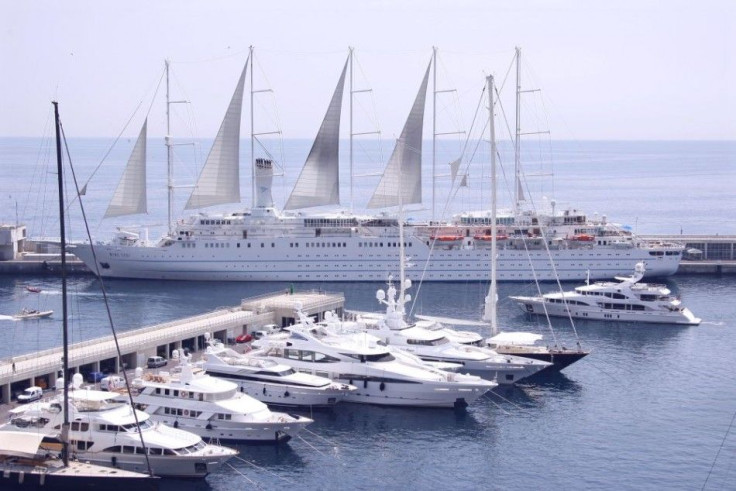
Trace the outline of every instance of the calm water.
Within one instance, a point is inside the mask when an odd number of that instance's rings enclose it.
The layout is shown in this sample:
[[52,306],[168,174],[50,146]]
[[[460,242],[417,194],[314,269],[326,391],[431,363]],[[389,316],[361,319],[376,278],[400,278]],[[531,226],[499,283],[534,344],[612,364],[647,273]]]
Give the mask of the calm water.
[[[728,430],[736,409],[736,385],[733,378],[736,348],[736,277],[685,276],[668,279],[668,284],[704,322],[698,327],[650,326],[577,321],[579,340],[592,354],[560,375],[510,390],[496,390],[460,414],[450,410],[417,410],[345,405],[330,413],[317,413],[308,434],[282,447],[241,447],[241,456],[202,483],[167,484],[167,489],[228,490],[248,487],[314,489],[511,489],[701,489],[729,489],[733,489],[736,476],[736,429]],[[736,172],[734,143],[613,143],[564,144],[555,155],[556,195],[591,212],[595,211],[645,232],[735,233]],[[111,281],[107,283],[116,327],[126,330],[237,303],[241,298],[286,288],[288,284],[201,284],[186,282]],[[24,193],[32,178],[41,184],[49,171],[31,171],[40,159],[37,141],[0,140],[0,175],[4,203],[2,221],[13,221],[16,198],[28,224],[48,221],[46,235],[53,235],[54,189]],[[487,286],[479,283],[423,284],[414,310],[426,314],[478,318]],[[56,279],[0,277],[0,314],[12,314],[24,306],[60,309],[60,286]],[[96,279],[77,277],[71,281],[72,336],[74,341],[109,334]],[[59,344],[59,315],[47,321],[16,322],[0,317],[0,358]],[[503,284],[500,290],[500,323],[510,329],[548,331],[539,321],[525,318],[506,296],[531,292],[531,284]],[[309,284],[295,286],[345,292],[348,308],[376,310],[375,291],[379,284]],[[92,172],[93,158],[107,145],[98,141],[76,141],[85,172]],[[555,332],[567,345],[575,339],[565,320],[554,320]],[[104,196],[90,196],[90,214],[104,212]],[[92,227],[103,235],[114,227],[93,222]],[[42,287],[41,295],[25,292],[26,283]],[[150,222],[160,221],[164,209],[156,208]],[[294,143],[292,151],[299,156],[304,145]]]

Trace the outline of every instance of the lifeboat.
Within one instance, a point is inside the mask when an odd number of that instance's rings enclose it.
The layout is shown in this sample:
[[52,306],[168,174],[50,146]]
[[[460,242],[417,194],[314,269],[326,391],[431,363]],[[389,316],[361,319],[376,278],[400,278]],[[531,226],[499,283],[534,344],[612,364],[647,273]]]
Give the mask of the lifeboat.
[[[478,234],[473,237],[477,246],[486,247],[490,247],[492,243],[492,236],[489,234]],[[502,234],[498,234],[496,237],[497,242],[502,241],[508,240],[508,235]]]
[[595,240],[595,236],[588,234],[577,234],[572,237],[572,240],[584,242],[590,242]]
[[454,234],[447,234],[443,235],[434,235],[430,236],[431,240],[436,242],[442,246],[450,246],[457,245],[461,244],[464,238],[462,235]]

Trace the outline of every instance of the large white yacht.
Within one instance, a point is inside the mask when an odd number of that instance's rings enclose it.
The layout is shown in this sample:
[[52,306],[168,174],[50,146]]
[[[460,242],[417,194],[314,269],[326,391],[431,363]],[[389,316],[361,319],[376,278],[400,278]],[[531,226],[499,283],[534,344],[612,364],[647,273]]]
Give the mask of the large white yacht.
[[657,284],[639,283],[647,269],[643,262],[637,264],[633,275],[624,277],[616,277],[617,281],[604,281],[577,287],[572,291],[548,293],[541,296],[528,297],[524,296],[515,296],[509,297],[518,303],[524,312],[543,315],[560,316],[597,320],[696,325],[702,321],[687,308],[683,307],[680,299],[671,295],[671,291],[665,285]]
[[334,382],[329,378],[298,372],[292,367],[274,360],[250,356],[226,347],[221,343],[213,342],[205,351],[204,367],[209,375],[236,383],[239,387],[241,392],[270,405],[309,408],[332,408],[348,394],[355,391],[357,387],[347,384]]
[[[115,400],[118,394],[82,388],[69,389],[69,419],[71,423],[69,437],[73,457],[90,463],[138,472],[147,472],[146,453],[154,475],[162,477],[191,478],[204,478],[227,460],[237,455],[237,450],[205,443],[198,435],[151,421],[148,414],[142,411],[134,410],[129,404]],[[0,427],[0,431],[21,431],[45,435],[41,447],[52,453],[61,452],[60,429],[63,421],[61,397],[55,397],[12,409],[9,414],[9,421]],[[75,382],[76,388],[81,384],[80,380]]]
[[[408,323],[405,318],[404,305],[407,298],[401,291],[397,300],[397,288],[389,281],[387,290],[377,290],[377,299],[386,306],[386,313],[357,313],[355,323],[341,322],[333,317],[327,319],[328,323],[339,324],[341,329],[361,329],[381,339],[388,345],[413,353],[425,361],[458,363],[462,366],[461,371],[495,381],[499,384],[512,384],[532,375],[551,365],[547,362],[509,355],[502,355],[480,344],[471,342],[482,337],[466,332],[458,332],[445,327],[440,330],[426,329],[423,324]],[[411,285],[411,280],[405,280],[404,291]]]
[[[169,177],[169,230],[159,241],[147,241],[147,231],[121,229],[113,241],[95,244],[96,262],[89,243],[73,245],[72,250],[94,273],[104,277],[179,280],[243,281],[384,281],[399,258],[398,218],[384,210],[397,204],[390,190],[402,189],[404,205],[422,202],[422,129],[429,72],[428,66],[400,139],[404,144],[393,151],[382,178],[365,208],[383,210],[360,215],[340,209],[339,163],[340,121],[346,67],[342,72],[319,131],[299,177],[282,210],[277,207],[272,197],[273,161],[253,154],[252,204],[228,213],[210,214],[203,212],[173,222],[172,209],[174,187]],[[603,217],[590,218],[575,208],[560,209],[553,203],[545,213],[526,211],[515,205],[511,211],[499,214],[498,281],[529,281],[534,279],[555,280],[555,268],[560,280],[582,280],[587,269],[592,278],[603,279],[629,272],[638,261],[649,261],[648,275],[665,276],[676,273],[685,246],[678,244],[645,241]],[[414,262],[423,266],[406,274],[414,280],[447,282],[490,279],[489,231],[490,213],[486,210],[461,214],[448,221],[407,222],[404,243]],[[239,138],[246,65],[204,167],[185,208],[198,209],[215,205],[241,202],[239,183]],[[142,130],[125,172],[104,217],[146,213],[145,167],[146,129]],[[301,211],[307,208],[327,205],[337,207],[331,212]],[[401,162],[401,185],[397,182]],[[175,145],[169,136],[166,145]]]
[[192,432],[204,438],[226,441],[260,443],[285,443],[312,423],[312,419],[302,416],[270,411],[267,405],[239,391],[236,383],[210,376],[200,368],[183,359],[177,368],[179,373],[160,372],[156,374],[138,372],[133,384],[135,389],[134,400],[137,406],[148,413],[153,420]]
[[286,328],[286,332],[272,334],[253,342],[257,349],[252,352],[253,356],[277,360],[292,366],[298,370],[330,378],[338,382],[357,386],[357,390],[346,395],[344,401],[350,402],[386,405],[430,407],[464,408],[498,384],[472,375],[448,372],[392,354],[392,348],[379,344],[376,337],[363,333],[350,333],[338,334],[323,324],[316,324],[300,312],[301,323]]

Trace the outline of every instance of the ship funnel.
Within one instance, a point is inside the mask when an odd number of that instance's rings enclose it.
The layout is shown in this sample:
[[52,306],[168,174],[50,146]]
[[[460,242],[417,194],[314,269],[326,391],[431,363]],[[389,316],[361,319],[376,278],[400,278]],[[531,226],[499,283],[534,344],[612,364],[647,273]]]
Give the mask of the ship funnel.
[[271,159],[257,158],[255,164],[256,194],[256,201],[255,206],[258,208],[268,208],[273,207],[273,200],[271,191],[273,175],[273,163]]

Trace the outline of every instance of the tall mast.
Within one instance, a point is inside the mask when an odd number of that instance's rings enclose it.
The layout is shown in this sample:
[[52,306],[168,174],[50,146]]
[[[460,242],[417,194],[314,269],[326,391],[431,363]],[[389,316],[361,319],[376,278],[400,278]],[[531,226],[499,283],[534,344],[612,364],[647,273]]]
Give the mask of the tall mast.
[[170,60],[165,60],[166,84],[166,129],[165,144],[167,148],[167,181],[168,197],[167,228],[169,236],[173,234],[172,218],[173,216],[174,197],[173,166],[173,138],[171,134],[170,115],[170,106],[173,104],[187,103],[190,101],[184,100],[170,100],[170,82],[169,84]]
[[520,119],[520,97],[521,93],[520,66],[520,61],[521,51],[519,47],[516,47],[516,86],[515,109],[516,122],[515,135],[515,144],[514,155],[515,159],[514,176],[514,212],[518,213],[521,199],[520,192],[521,187],[520,178],[520,138],[521,134]]
[[350,95],[349,100],[349,158],[350,180],[350,212],[353,213],[354,199],[354,183],[353,185],[354,177],[353,148],[353,76],[354,78],[353,69],[353,47],[349,47],[349,91]]
[[64,210],[63,195],[64,197],[63,187],[61,135],[58,106],[58,102],[53,101],[55,116],[56,146],[59,201],[59,211],[61,262],[62,300],[63,355],[62,361],[63,381],[64,381],[63,394],[63,423],[61,431],[62,449],[62,458],[65,466],[69,465],[68,445],[69,437],[68,396],[68,384],[66,378],[68,374],[68,329],[66,267],[66,248]]
[[433,124],[432,153],[432,220],[436,220],[436,212],[435,208],[436,200],[436,138],[437,134],[436,127],[436,114],[437,92],[437,76],[436,63],[437,47],[433,46],[432,64],[433,66]]
[[251,175],[252,173],[251,181],[252,191],[251,189],[252,203],[251,208],[255,208],[256,190],[254,144],[255,140],[254,127],[254,110],[253,106],[254,100],[253,73],[254,62],[253,58],[254,54],[254,50],[253,46],[249,46],[249,56],[251,65],[250,68],[250,116],[251,138]]
[[[403,215],[403,196],[402,185],[403,163],[403,158],[399,164],[398,181],[398,211],[399,245],[399,279],[400,283],[399,288],[399,293],[398,306],[403,317],[405,313],[404,303],[405,299],[406,273],[404,238]],[[405,144],[400,138],[397,142],[397,146]]]
[[494,77],[491,75],[487,77],[487,86],[489,101],[489,129],[491,161],[491,244],[491,279],[489,291],[485,301],[485,307],[483,316],[483,320],[491,323],[491,332],[494,336],[498,330],[496,309],[497,289],[497,222],[497,195],[496,154],[497,152],[495,134],[494,107]]
[[489,123],[491,162],[492,199],[491,208],[492,223],[491,226],[491,284],[490,288],[491,304],[491,330],[494,335],[498,332],[496,307],[497,291],[497,192],[496,145],[495,132],[494,109],[494,79],[492,75],[488,77],[489,109]]
[[173,174],[173,160],[172,139],[170,127],[170,107],[171,103],[170,96],[169,69],[169,59],[165,60],[166,84],[166,129],[165,144],[167,148],[167,180],[168,198],[167,229],[170,236],[173,232],[172,227],[173,205],[174,197]]

